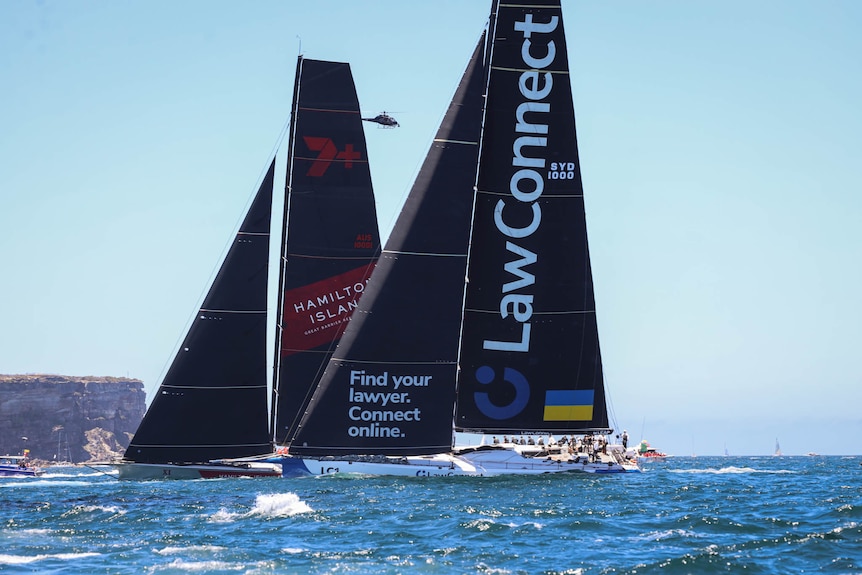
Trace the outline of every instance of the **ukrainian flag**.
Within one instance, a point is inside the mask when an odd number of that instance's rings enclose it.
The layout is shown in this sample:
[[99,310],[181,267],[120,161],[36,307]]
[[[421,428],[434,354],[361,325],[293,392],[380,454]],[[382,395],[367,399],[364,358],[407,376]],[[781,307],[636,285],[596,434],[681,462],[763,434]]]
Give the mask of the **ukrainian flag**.
[[593,416],[594,390],[547,390],[544,409],[544,421],[587,421],[592,420]]

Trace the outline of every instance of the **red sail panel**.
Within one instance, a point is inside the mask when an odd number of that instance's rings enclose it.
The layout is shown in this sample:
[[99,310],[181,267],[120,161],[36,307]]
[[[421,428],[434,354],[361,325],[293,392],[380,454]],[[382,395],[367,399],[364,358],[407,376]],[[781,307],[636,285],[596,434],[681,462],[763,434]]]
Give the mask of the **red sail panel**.
[[283,302],[281,353],[283,358],[299,352],[306,351],[335,342],[341,335],[354,310],[365,287],[369,270],[368,266],[363,266],[344,273],[284,292]]

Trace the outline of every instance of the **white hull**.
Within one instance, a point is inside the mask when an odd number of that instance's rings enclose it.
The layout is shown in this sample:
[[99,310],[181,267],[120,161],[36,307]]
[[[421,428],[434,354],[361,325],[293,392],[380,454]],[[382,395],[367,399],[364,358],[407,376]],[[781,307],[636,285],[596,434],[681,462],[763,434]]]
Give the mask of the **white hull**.
[[529,475],[553,473],[584,473],[603,474],[637,472],[641,471],[636,464],[623,462],[608,454],[598,454],[591,460],[585,454],[578,457],[557,455],[547,456],[535,456],[531,454],[523,454],[517,445],[498,445],[462,449],[457,455],[483,470],[485,476],[516,475]]
[[111,464],[119,471],[118,479],[139,480],[174,479],[178,480],[224,478],[229,477],[280,477],[282,473],[280,465],[273,463],[258,462],[195,464],[155,464],[122,462]]
[[615,457],[602,454],[594,461],[588,461],[587,457],[560,457],[548,458],[523,455],[513,447],[491,447],[461,449],[454,454],[441,454],[425,456],[397,457],[372,456],[362,457],[326,457],[322,458],[292,457],[284,459],[285,475],[328,475],[349,473],[373,476],[400,476],[419,477],[528,475],[554,473],[585,473],[602,474],[640,472],[639,467],[633,463],[618,461]]
[[483,476],[485,472],[463,458],[448,454],[435,454],[437,455],[401,457],[371,456],[309,458],[311,457],[293,458],[295,462],[288,465],[292,469],[297,469],[299,459],[305,472],[312,475],[355,474],[381,476],[431,477],[444,476]]

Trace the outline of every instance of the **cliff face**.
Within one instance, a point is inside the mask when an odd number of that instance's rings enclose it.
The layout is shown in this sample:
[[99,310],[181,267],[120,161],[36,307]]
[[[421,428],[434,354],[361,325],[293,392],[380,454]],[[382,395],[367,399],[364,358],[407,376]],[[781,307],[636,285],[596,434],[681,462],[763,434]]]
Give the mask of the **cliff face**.
[[141,380],[106,377],[75,377],[55,375],[0,375],[0,454],[18,454],[25,448],[30,450],[30,456],[37,460],[82,462],[103,460],[122,455],[145,413],[145,392]]

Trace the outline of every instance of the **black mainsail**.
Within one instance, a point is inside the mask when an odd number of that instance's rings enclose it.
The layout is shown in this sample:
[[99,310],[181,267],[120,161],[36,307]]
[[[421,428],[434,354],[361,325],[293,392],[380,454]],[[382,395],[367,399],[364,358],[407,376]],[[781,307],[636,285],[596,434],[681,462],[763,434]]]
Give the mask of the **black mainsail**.
[[456,429],[490,433],[606,431],[608,426],[603,379],[569,69],[560,1],[527,0],[512,4],[500,3],[496,16],[490,60],[485,123],[477,182],[477,192],[462,339],[461,367],[455,423]]
[[266,317],[270,222],[275,162],[273,160],[224,259],[199,311],[124,455],[126,461],[138,463],[178,463],[205,462],[212,459],[245,457],[271,452],[271,440],[268,426],[266,344],[267,324]]
[[365,139],[357,96],[349,64],[308,59],[300,56],[297,65],[291,128],[291,152],[288,163],[284,220],[286,232],[281,248],[278,316],[274,392],[274,439],[280,444],[293,435],[301,412],[316,385],[356,306],[380,252],[379,232]]
[[480,41],[356,311],[310,402],[288,451],[299,456],[404,455],[440,454],[452,450],[453,429],[484,433],[572,433],[608,430],[608,425],[567,53],[559,0],[524,0],[514,4],[493,2],[487,46]]
[[476,164],[478,157],[484,71],[482,64],[483,39],[478,45],[399,216],[356,311],[321,380],[289,450],[290,454],[319,455],[440,453],[450,450],[458,347]]

